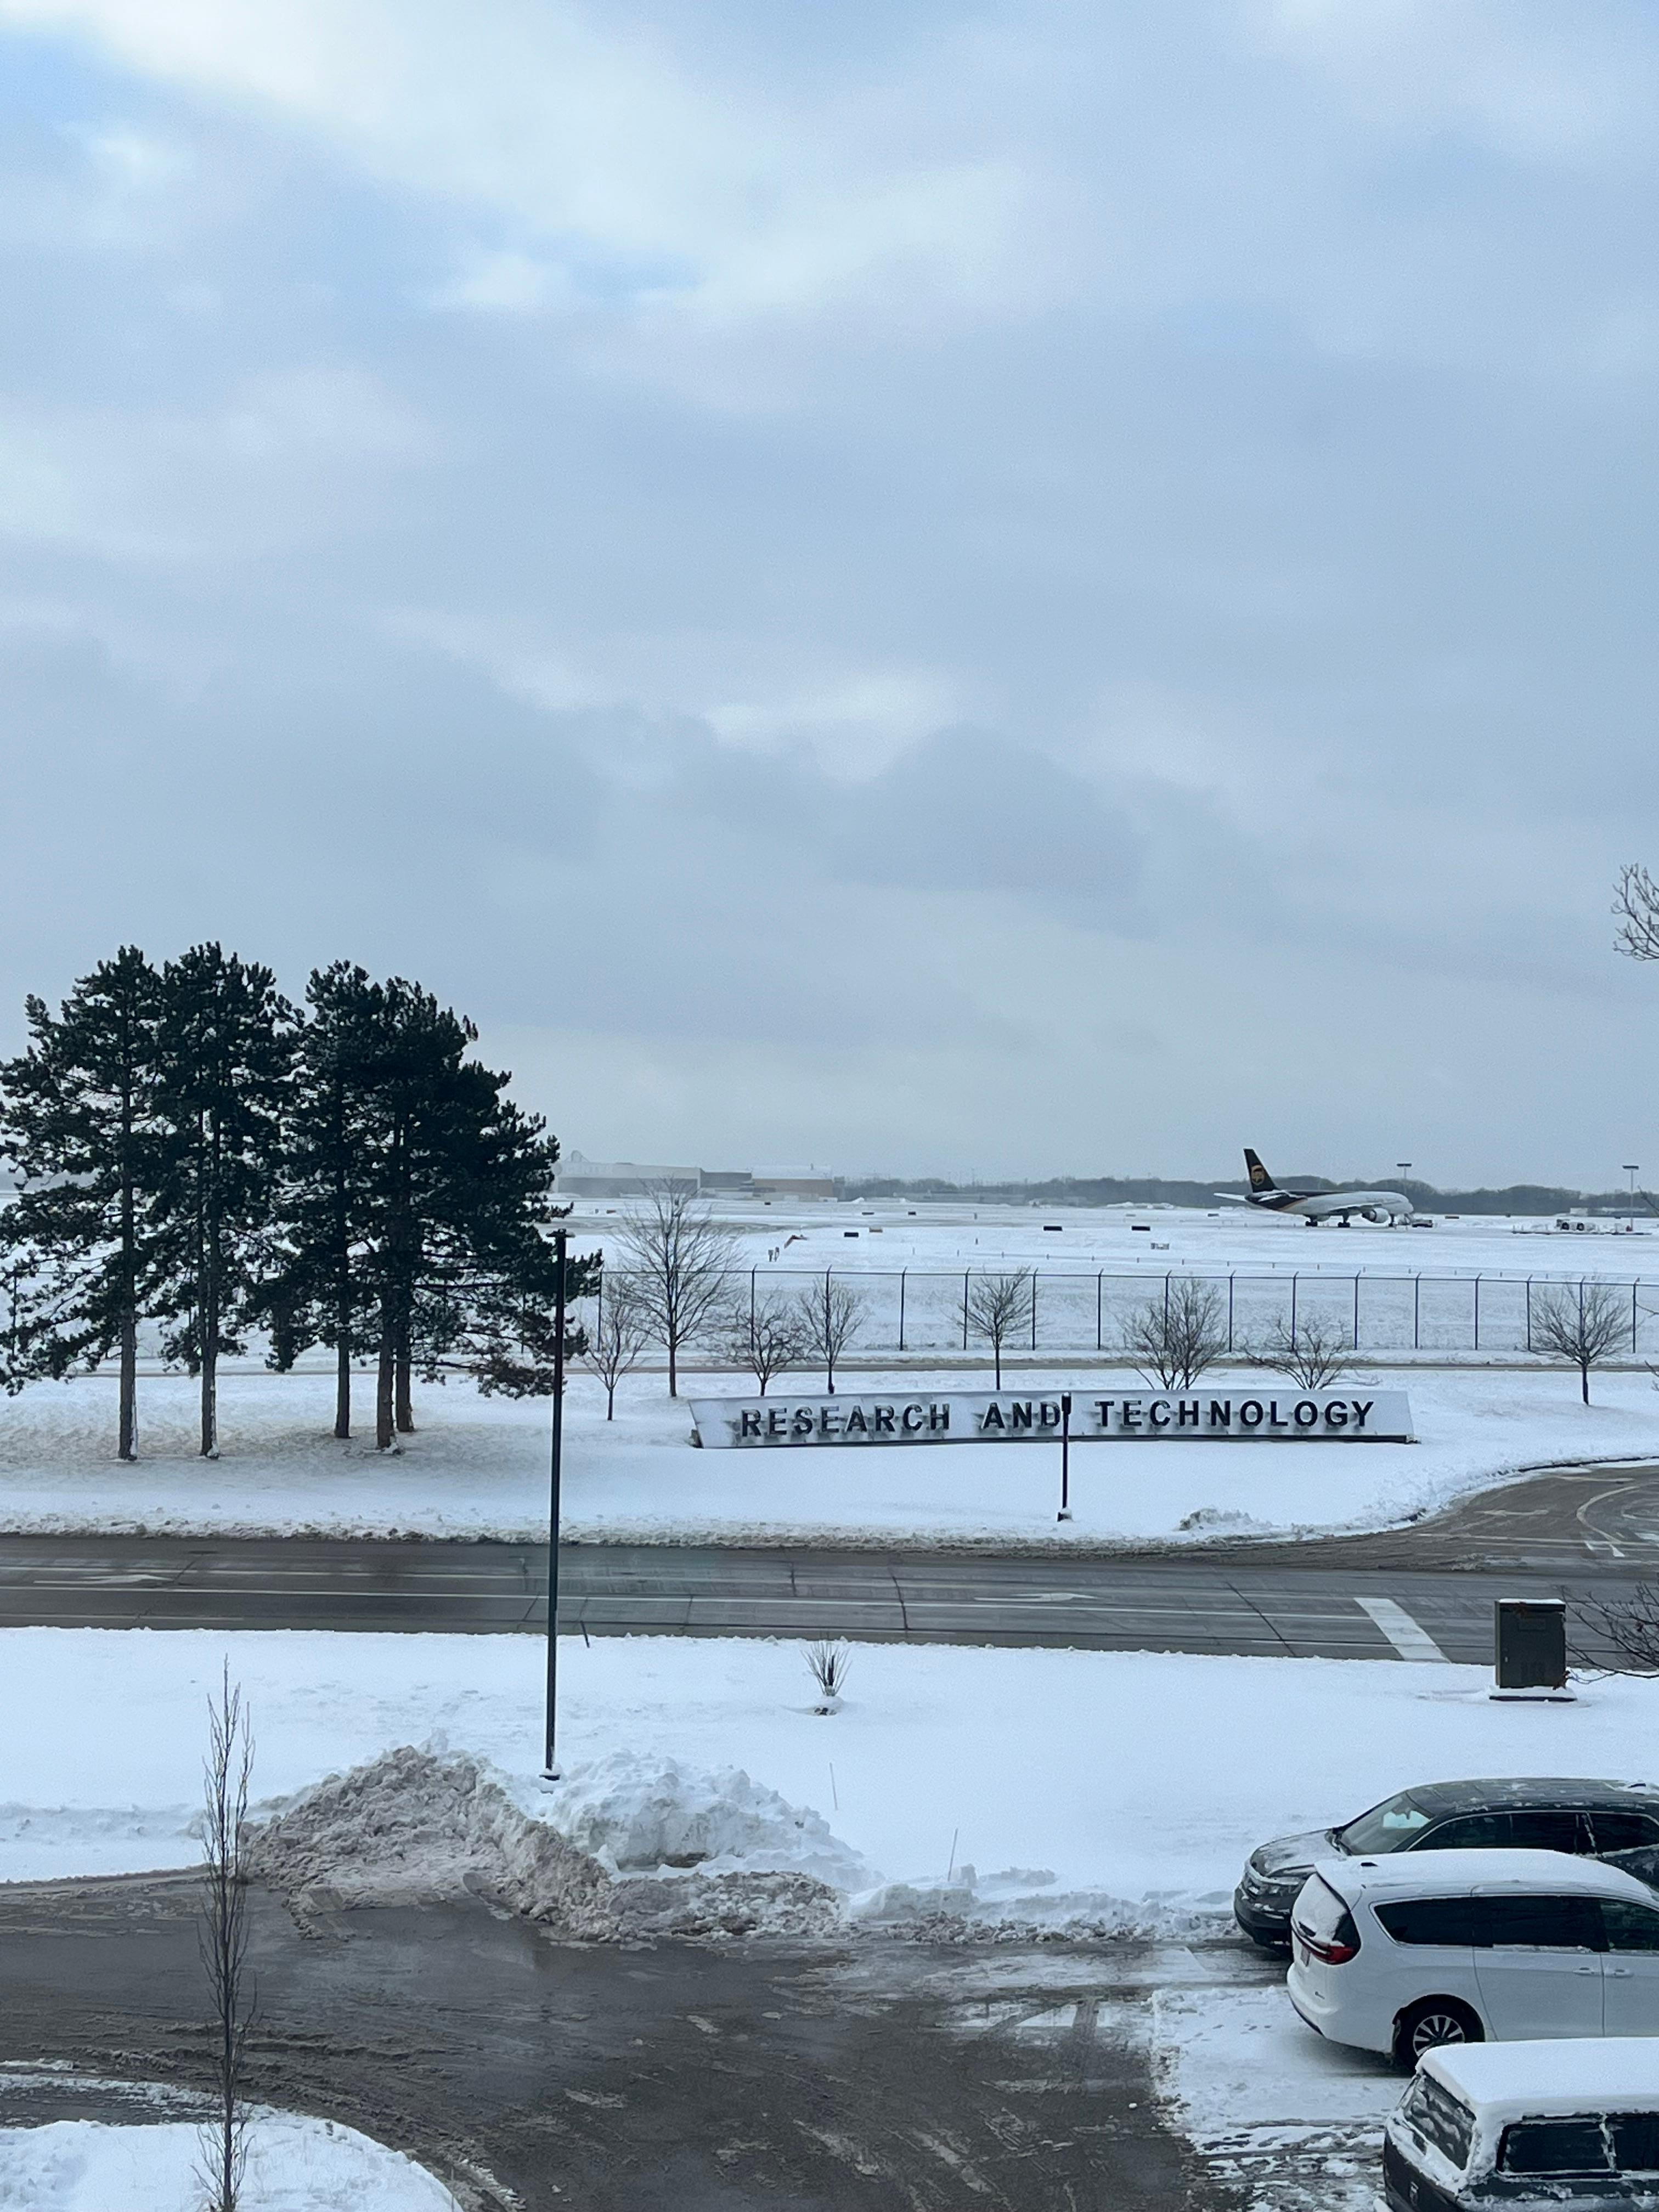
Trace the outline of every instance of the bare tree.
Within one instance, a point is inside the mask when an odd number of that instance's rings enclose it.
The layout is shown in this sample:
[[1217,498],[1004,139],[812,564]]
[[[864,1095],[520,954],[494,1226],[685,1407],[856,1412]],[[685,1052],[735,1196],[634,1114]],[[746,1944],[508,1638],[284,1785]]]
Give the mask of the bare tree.
[[1578,1612],[1612,1653],[1599,1651],[1593,1656],[1575,1652],[1575,1657],[1611,1672],[1644,1674],[1659,1674],[1659,1588],[1643,1581],[1627,1593],[1605,1601],[1580,1600]]
[[1303,1390],[1320,1390],[1352,1370],[1355,1361],[1348,1334],[1339,1325],[1317,1316],[1299,1321],[1293,1330],[1283,1316],[1276,1320],[1265,1338],[1246,1348],[1251,1361],[1270,1371],[1288,1376]]
[[1628,957],[1641,961],[1659,961],[1659,888],[1644,866],[1627,865],[1620,870],[1612,910],[1620,923],[1614,937],[1616,948]]
[[1000,1390],[1003,1346],[1030,1328],[1034,1310],[1035,1282],[1030,1269],[1005,1273],[984,1274],[972,1279],[963,1298],[969,1328],[990,1343],[994,1354],[996,1389]]
[[1532,1348],[1566,1361],[1579,1370],[1583,1404],[1589,1405],[1589,1373],[1622,1343],[1630,1326],[1627,1302],[1607,1284],[1581,1282],[1575,1289],[1570,1286],[1547,1290],[1532,1298],[1528,1335]]
[[678,1396],[678,1363],[682,1348],[719,1324],[738,1247],[735,1233],[714,1221],[708,1209],[685,1190],[665,1180],[653,1185],[623,1219],[618,1241],[631,1263],[629,1273],[654,1335],[665,1344],[668,1360],[669,1395]]
[[863,1323],[866,1304],[862,1294],[847,1284],[836,1282],[827,1269],[823,1279],[798,1297],[796,1307],[805,1334],[805,1346],[825,1368],[828,1394],[835,1395],[835,1370]]
[[1121,1343],[1146,1382],[1165,1389],[1186,1389],[1228,1348],[1223,1302],[1215,1289],[1188,1277],[1168,1282],[1164,1291],[1132,1312],[1122,1325]]
[[754,1374],[762,1396],[775,1376],[800,1365],[811,1346],[809,1325],[798,1303],[773,1297],[755,1304],[746,1297],[733,1303],[727,1322],[726,1343],[734,1362]]
[[247,1973],[246,1859],[244,1835],[253,1754],[251,1720],[239,1687],[229,1685],[227,1661],[218,1698],[210,1702],[210,1742],[204,1764],[204,1893],[199,1947],[213,2004],[215,2113],[204,2128],[202,2179],[210,2191],[206,2212],[237,2212],[246,2156],[247,2114],[241,2095],[246,2045],[255,2008],[255,1993]]
[[607,1392],[607,1422],[614,1419],[614,1398],[619,1381],[635,1369],[652,1336],[652,1320],[630,1276],[608,1273],[602,1277],[592,1328],[587,1332],[581,1356],[603,1382]]

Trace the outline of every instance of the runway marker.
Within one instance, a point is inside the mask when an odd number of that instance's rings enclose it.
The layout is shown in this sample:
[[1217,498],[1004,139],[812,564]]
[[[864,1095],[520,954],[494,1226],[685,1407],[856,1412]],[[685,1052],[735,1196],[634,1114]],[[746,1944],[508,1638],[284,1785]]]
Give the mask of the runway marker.
[[1358,1597],[1355,1600],[1403,1659],[1445,1661],[1446,1655],[1429,1635],[1397,1602],[1385,1598]]

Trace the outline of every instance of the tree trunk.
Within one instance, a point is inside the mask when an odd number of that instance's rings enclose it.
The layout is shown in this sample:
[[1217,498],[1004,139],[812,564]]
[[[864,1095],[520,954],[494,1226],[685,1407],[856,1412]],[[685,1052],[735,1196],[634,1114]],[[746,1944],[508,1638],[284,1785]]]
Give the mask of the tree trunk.
[[412,1434],[415,1431],[412,1410],[411,1378],[411,1358],[406,1335],[398,1347],[395,1362],[395,1425],[399,1434]]
[[389,1322],[383,1323],[380,1338],[376,1406],[376,1449],[383,1452],[393,1447],[395,1437],[394,1416],[394,1383],[395,1364],[394,1340],[392,1328]]
[[119,1354],[118,1458],[128,1463],[136,1460],[136,1319],[130,1302],[121,1321]]
[[1587,1407],[1589,1403],[1589,1369],[1586,1365],[1581,1369],[1581,1384],[1583,1401]]
[[607,1422],[614,1419],[614,1404],[615,1385],[613,1382],[607,1388]]
[[216,1460],[219,1455],[216,1425],[216,1375],[217,1346],[216,1320],[216,1316],[204,1337],[202,1351],[201,1383],[201,1456]]
[[342,1322],[337,1329],[337,1375],[336,1412],[333,1434],[337,1439],[348,1440],[350,1435],[351,1406],[351,1348],[347,1328]]
[[669,1395],[672,1399],[678,1396],[677,1380],[677,1357],[678,1346],[675,1338],[671,1334],[666,1340],[668,1364]]

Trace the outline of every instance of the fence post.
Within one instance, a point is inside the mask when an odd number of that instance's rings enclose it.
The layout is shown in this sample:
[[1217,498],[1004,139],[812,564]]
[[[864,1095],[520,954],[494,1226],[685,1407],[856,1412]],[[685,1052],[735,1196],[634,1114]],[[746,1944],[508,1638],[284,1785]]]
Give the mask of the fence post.
[[1228,1280],[1228,1341],[1227,1347],[1230,1357],[1234,1352],[1234,1274],[1230,1271]]
[[1420,1272],[1413,1276],[1414,1291],[1413,1300],[1413,1350],[1420,1349],[1420,1288],[1421,1278]]
[[1034,1353],[1036,1349],[1036,1314],[1037,1295],[1040,1270],[1033,1268],[1032,1274],[1030,1316],[1030,1348]]
[[1170,1290],[1170,1273],[1166,1272],[1164,1302],[1164,1317],[1165,1332],[1167,1335],[1169,1323]]
[[968,1348],[969,1321],[969,1271],[964,1270],[963,1278],[963,1349],[965,1352]]
[[906,1279],[908,1270],[902,1268],[900,1276],[898,1350],[902,1352],[906,1348],[905,1340],[905,1321]]
[[1103,1270],[1097,1271],[1097,1353],[1103,1352]]
[[1529,1275],[1526,1282],[1526,1349],[1529,1354],[1533,1351],[1531,1303],[1532,1279]]
[[1353,1280],[1352,1317],[1352,1346],[1355,1351],[1358,1350],[1359,1322],[1359,1273],[1356,1272]]
[[1632,1280],[1632,1357],[1636,1356],[1638,1349],[1638,1285],[1639,1278]]
[[1474,1283],[1474,1340],[1473,1349],[1478,1352],[1480,1346],[1480,1276],[1477,1272]]
[[756,1325],[756,1269],[752,1267],[750,1272],[750,1321],[751,1337]]
[[1298,1273],[1293,1271],[1291,1283],[1291,1348],[1293,1352],[1297,1347],[1297,1298]]

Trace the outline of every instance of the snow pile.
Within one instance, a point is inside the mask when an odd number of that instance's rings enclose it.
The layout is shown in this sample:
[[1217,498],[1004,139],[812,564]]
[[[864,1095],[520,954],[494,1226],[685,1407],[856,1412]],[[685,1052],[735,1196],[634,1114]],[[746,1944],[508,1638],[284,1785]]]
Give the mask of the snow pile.
[[835,1836],[821,1813],[795,1806],[735,1767],[707,1773],[683,1767],[672,1759],[654,1760],[622,1751],[574,1770],[546,1796],[542,1814],[574,1844],[611,1871],[629,1874],[699,1868],[704,1875],[738,1871],[802,1874],[834,1888],[852,1892],[866,1888],[876,1876],[859,1854]]
[[571,1937],[599,1940],[645,1934],[825,1934],[842,1923],[842,1907],[835,1887],[817,1875],[775,1863],[807,1844],[825,1865],[860,1866],[816,1814],[800,1811],[733,1769],[720,1776],[684,1776],[671,1761],[653,1769],[623,1754],[573,1780],[570,1806],[580,1840],[562,1833],[562,1791],[528,1803],[531,1784],[514,1787],[474,1759],[403,1747],[310,1790],[250,1832],[250,1871],[290,1897],[301,1916],[323,1905],[405,1901],[471,1890]]
[[[0,2129],[0,2206],[27,2207],[29,2212],[116,2212],[116,2208],[143,2208],[143,2212],[197,2212],[203,2203],[201,2131],[188,2121],[132,2125],[67,2119],[33,2127]],[[258,2112],[250,2132],[247,2170],[240,2200],[241,2212],[459,2212],[455,2197],[417,2163],[343,2125],[287,2114]]]

